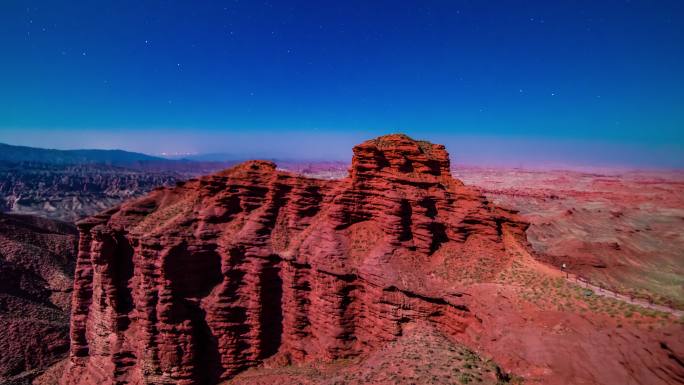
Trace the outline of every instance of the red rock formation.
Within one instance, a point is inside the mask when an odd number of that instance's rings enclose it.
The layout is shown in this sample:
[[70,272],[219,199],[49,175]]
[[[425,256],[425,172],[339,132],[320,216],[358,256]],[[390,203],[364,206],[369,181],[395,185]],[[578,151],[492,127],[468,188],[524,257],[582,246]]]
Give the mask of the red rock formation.
[[448,155],[443,146],[410,139],[403,135],[388,135],[356,146],[349,177],[339,181],[315,180],[276,170],[274,163],[253,160],[216,174],[190,181],[173,188],[161,188],[144,197],[78,223],[81,235],[73,301],[71,358],[61,384],[79,384],[150,383],[213,384],[268,359],[274,362],[325,360],[361,355],[401,336],[408,321],[427,322],[452,335],[479,328],[478,316],[472,313],[459,290],[459,279],[464,271],[493,274],[507,259],[501,237],[503,230],[521,237],[526,226],[512,213],[495,207],[451,176]]

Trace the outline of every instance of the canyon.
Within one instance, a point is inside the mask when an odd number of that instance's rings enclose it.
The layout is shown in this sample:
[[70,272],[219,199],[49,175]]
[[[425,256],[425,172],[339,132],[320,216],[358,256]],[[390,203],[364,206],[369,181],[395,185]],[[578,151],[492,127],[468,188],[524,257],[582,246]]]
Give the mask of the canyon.
[[328,384],[351,383],[499,383],[676,384],[684,379],[682,324],[671,316],[599,296],[564,279],[563,274],[540,260],[526,238],[527,222],[514,211],[497,206],[479,191],[452,177],[449,156],[444,147],[397,134],[377,138],[356,146],[348,176],[338,180],[312,178],[280,170],[269,161],[248,161],[218,173],[165,187],[79,222],[80,237],[71,313],[71,350],[60,384],[142,384],[289,383]]

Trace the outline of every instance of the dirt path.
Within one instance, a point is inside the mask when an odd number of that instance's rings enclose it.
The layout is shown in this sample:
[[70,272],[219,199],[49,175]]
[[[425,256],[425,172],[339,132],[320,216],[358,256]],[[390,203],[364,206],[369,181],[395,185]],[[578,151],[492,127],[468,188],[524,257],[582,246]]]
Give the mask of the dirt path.
[[564,272],[556,268],[541,262],[532,256],[511,234],[504,233],[504,242],[508,250],[520,254],[526,264],[535,269],[551,276],[559,277],[563,277],[569,282],[593,291],[593,295],[616,299],[631,304],[649,309],[668,313],[678,317],[684,317],[684,311],[661,305],[653,304],[645,300],[638,299],[591,284],[585,279],[574,274]]
[[567,274],[565,279],[569,282],[574,283],[582,287],[592,290],[595,295],[616,299],[627,303],[662,312],[665,312],[680,317],[684,316],[684,311],[661,305],[653,304],[641,299],[636,299],[627,295],[621,294],[602,287],[591,284],[584,279],[574,274]]

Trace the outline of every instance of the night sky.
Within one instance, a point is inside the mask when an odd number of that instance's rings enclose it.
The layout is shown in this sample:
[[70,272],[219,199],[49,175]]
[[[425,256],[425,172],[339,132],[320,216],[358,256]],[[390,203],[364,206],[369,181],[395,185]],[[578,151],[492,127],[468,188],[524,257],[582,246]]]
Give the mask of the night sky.
[[560,164],[684,167],[684,1],[368,1],[52,1],[1,1],[0,10],[0,142],[55,148],[113,147],[146,152],[223,152],[240,156],[349,159],[352,144],[384,133],[399,132],[446,144],[456,162],[517,165]]

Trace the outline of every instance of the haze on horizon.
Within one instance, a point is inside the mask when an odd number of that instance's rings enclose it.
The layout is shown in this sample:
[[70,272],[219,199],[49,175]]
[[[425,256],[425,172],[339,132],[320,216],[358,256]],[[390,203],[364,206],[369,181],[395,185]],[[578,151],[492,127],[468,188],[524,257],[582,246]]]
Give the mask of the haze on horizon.
[[684,3],[677,1],[640,1],[487,3],[466,1],[334,2],[323,5],[317,2],[126,2],[104,5],[87,2],[8,1],[0,5],[0,42],[4,48],[0,71],[0,142],[48,148],[116,148],[147,153],[223,153],[243,157],[349,160],[351,146],[371,137],[402,131],[416,138],[446,144],[455,163],[520,166],[559,165],[645,167],[684,167]]

